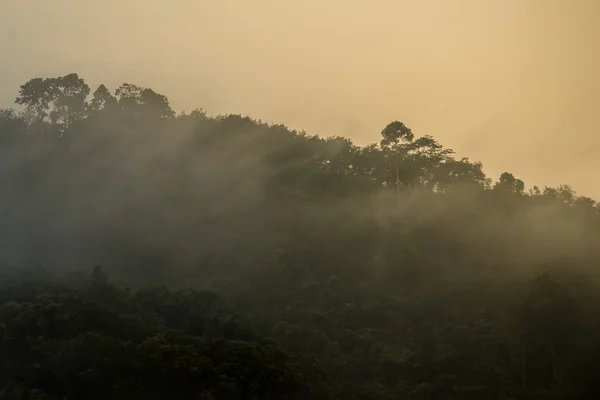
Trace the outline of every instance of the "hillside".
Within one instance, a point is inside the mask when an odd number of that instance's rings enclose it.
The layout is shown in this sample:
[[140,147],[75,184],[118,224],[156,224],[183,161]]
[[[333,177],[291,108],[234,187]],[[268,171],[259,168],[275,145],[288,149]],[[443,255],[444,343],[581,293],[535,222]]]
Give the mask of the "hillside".
[[380,142],[362,147],[343,137],[322,138],[238,115],[209,117],[205,112],[175,113],[165,95],[127,83],[111,92],[103,84],[92,92],[81,77],[71,74],[60,78],[35,78],[21,86],[17,102],[23,110],[0,109],[0,155],[3,222],[0,232],[0,304],[0,399],[159,398],[246,399],[549,399],[598,398],[600,389],[593,373],[600,363],[598,276],[600,209],[595,200],[575,194],[569,186],[526,189],[526,184],[507,171],[494,181],[486,176],[481,163],[457,158],[431,136],[414,134],[404,123],[395,120],[382,129]]

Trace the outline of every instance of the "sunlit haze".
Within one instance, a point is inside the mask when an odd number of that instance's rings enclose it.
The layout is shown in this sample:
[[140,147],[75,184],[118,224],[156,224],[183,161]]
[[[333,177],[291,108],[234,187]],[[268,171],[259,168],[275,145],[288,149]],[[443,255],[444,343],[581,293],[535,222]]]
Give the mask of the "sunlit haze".
[[209,114],[238,113],[323,135],[345,135],[361,145],[379,140],[380,130],[391,120],[402,120],[419,135],[429,134],[461,155],[483,162],[486,173],[495,179],[506,170],[525,181],[527,186],[569,184],[579,193],[600,199],[600,186],[595,179],[600,169],[600,157],[596,154],[600,141],[600,123],[595,112],[600,111],[600,2],[596,0],[489,0],[351,1],[331,0],[289,1],[193,0],[159,1],[3,0],[0,15],[0,106],[11,106],[20,85],[31,78],[55,76],[76,72],[93,87],[102,82],[114,90],[122,81],[149,87],[168,96],[176,111],[204,108]]

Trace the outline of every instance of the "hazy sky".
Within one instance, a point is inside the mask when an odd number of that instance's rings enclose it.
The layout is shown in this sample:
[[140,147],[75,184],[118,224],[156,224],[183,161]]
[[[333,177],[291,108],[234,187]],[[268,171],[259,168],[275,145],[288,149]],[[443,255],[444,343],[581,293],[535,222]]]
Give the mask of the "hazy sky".
[[92,87],[103,82],[113,89],[123,81],[150,87],[168,96],[177,111],[202,107],[211,114],[230,112],[240,113],[324,135],[342,134],[362,144],[378,140],[381,128],[394,119],[404,121],[417,135],[431,134],[443,144],[472,159],[481,160],[487,173],[494,178],[504,171],[512,172],[530,185],[572,184],[579,193],[600,197],[600,0],[253,0],[0,0],[0,106],[10,106],[20,84],[35,76],[55,76],[77,71]]

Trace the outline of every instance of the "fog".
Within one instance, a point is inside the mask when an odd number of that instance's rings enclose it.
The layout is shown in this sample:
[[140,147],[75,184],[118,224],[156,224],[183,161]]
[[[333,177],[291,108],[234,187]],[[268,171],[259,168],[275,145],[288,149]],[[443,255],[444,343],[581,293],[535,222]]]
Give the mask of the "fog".
[[[168,97],[137,87],[128,98],[121,85],[101,109],[90,108],[81,119],[69,119],[69,109],[60,109],[61,94],[49,105],[50,117],[36,122],[35,117],[5,111],[0,122],[3,195],[0,204],[4,214],[0,245],[4,265],[40,265],[50,271],[80,270],[100,263],[113,277],[136,285],[164,283],[177,286],[221,288],[215,280],[249,277],[260,271],[292,265],[309,269],[314,279],[323,280],[336,273],[377,280],[398,274],[413,283],[411,260],[420,260],[423,270],[460,280],[486,277],[531,276],[559,264],[579,266],[589,274],[598,239],[597,206],[593,200],[577,197],[568,188],[544,189],[542,193],[526,193],[520,178],[505,173],[500,179],[484,175],[481,164],[458,158],[431,138],[394,121],[384,128],[379,146],[360,147],[341,137],[321,138],[237,115],[210,117],[202,112],[172,116]],[[56,90],[75,75],[50,79]],[[99,92],[95,90],[88,103],[95,104]]]
[[258,2],[177,2],[176,7],[136,1],[93,3],[66,1],[7,2],[0,16],[0,27],[7,27],[0,66],[0,370],[0,399],[261,399],[319,400],[600,398],[597,371],[600,367],[600,205],[596,181],[598,136],[592,112],[598,105],[595,48],[596,3],[526,2],[440,2],[359,4]]
[[487,2],[475,1],[356,1],[351,4],[337,0],[280,2],[206,1],[147,2],[138,0],[93,2],[28,0],[4,0],[0,17],[0,106],[11,106],[19,85],[33,77],[60,76],[77,70],[93,87],[102,82],[113,88],[127,80],[168,94],[176,110],[202,107],[211,114],[240,113],[324,135],[341,134],[363,144],[377,140],[382,126],[398,118],[419,132],[430,134],[458,153],[483,161],[486,173],[494,177],[507,170],[522,178],[527,186],[571,184],[577,191],[598,198],[600,193],[594,177],[600,163],[595,151],[599,144],[599,124],[593,111],[600,109],[600,57],[596,50],[600,44],[600,4],[593,0],[547,0]]

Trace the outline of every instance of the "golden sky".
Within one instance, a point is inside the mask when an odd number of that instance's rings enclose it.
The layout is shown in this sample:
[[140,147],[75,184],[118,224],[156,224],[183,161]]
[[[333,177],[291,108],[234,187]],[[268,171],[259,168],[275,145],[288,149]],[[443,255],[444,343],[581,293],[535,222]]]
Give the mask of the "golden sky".
[[338,134],[351,137],[360,144],[376,141],[382,128],[393,119],[405,122],[417,135],[430,134],[462,156],[483,161],[486,172],[494,178],[504,171],[512,172],[529,186],[571,184],[578,192],[600,199],[600,34],[600,0],[209,0],[1,0],[0,23],[0,106],[10,105],[20,84],[31,78],[78,72],[92,87],[102,82],[114,89],[121,81],[146,86],[166,94],[177,111],[202,107],[211,114],[234,112],[328,136]]

